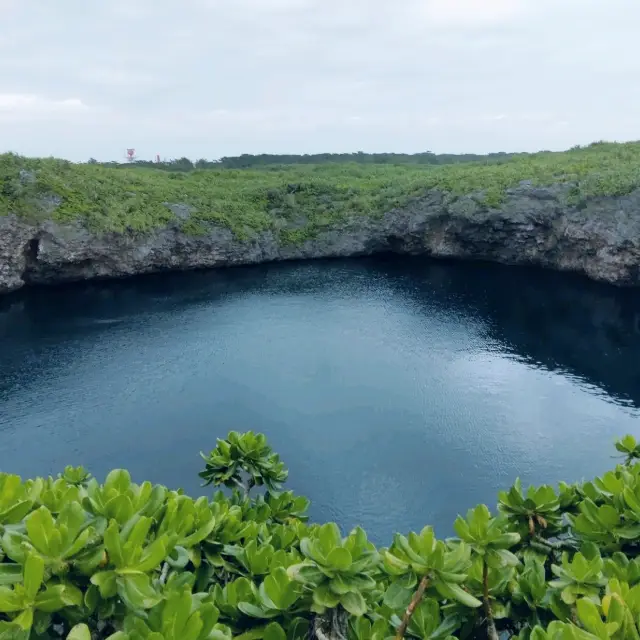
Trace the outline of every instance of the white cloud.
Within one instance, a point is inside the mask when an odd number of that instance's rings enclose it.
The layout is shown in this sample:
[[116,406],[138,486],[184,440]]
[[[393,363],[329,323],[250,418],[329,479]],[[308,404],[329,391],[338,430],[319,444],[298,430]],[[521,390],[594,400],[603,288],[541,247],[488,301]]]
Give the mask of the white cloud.
[[154,74],[129,70],[125,68],[111,68],[107,66],[89,66],[80,70],[78,76],[85,81],[94,84],[125,88],[130,87],[152,86],[162,82],[160,77]]
[[459,26],[472,26],[478,28],[511,22],[526,10],[526,4],[521,0],[420,0],[424,17],[429,20],[430,25],[438,27]]
[[[311,8],[314,4],[314,0],[234,0],[234,5],[245,11],[257,11],[263,13],[273,13],[306,10]],[[216,11],[225,10],[229,5],[228,0],[196,0],[197,4],[207,9]]]
[[45,0],[13,3],[0,26],[0,141],[8,147],[33,153],[52,153],[78,159],[119,157],[126,146],[136,146],[141,157],[151,157],[159,150],[166,156],[216,157],[247,152],[385,151],[471,151],[560,149],[602,138],[631,139],[639,137],[634,107],[640,99],[640,45],[635,32],[640,21],[640,4],[632,0],[405,0],[187,0],[112,0],[106,3],[65,0],[65,14]]
[[13,117],[17,119],[29,119],[33,117],[46,117],[51,115],[68,114],[76,114],[80,111],[84,111],[89,108],[80,99],[74,98],[69,98],[58,100],[54,100],[33,94],[16,94],[0,93],[0,116]]

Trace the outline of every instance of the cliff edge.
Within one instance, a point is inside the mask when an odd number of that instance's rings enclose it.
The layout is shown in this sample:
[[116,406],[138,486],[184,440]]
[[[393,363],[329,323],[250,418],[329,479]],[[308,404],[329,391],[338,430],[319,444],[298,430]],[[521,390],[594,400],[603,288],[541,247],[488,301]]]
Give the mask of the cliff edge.
[[[241,172],[199,172],[198,176],[174,178],[147,170],[110,170],[115,178],[133,185],[116,184],[123,197],[109,201],[104,193],[94,194],[97,204],[76,200],[69,176],[77,170],[65,163],[59,184],[35,184],[41,171],[37,167],[21,168],[7,188],[5,179],[5,211],[0,210],[0,292],[8,292],[30,284],[50,284],[95,278],[112,278],[152,272],[228,266],[282,260],[356,256],[387,252],[497,261],[508,264],[524,264],[580,272],[594,279],[618,285],[640,285],[640,183],[635,172],[625,181],[618,180],[618,193],[595,187],[607,185],[607,165],[582,176],[565,171],[563,180],[545,186],[541,180],[517,180],[515,186],[503,186],[499,192],[478,188],[497,175],[514,179],[513,162],[478,168],[472,183],[468,177],[469,167],[416,170],[409,188],[405,177],[403,199],[393,189],[394,171],[351,168],[357,175],[349,177],[332,167],[332,178],[277,172],[245,174]],[[241,179],[251,187],[249,195],[236,184],[248,204],[228,200],[208,200],[200,190],[198,198],[190,197],[184,181],[221,188]],[[143,196],[146,207],[157,183],[135,184],[148,174],[153,181],[175,182],[180,188],[156,194],[152,209],[140,209],[139,198]],[[138,209],[122,209],[121,202],[133,196]],[[446,184],[457,176],[462,176],[458,190]],[[588,150],[576,157],[582,167]],[[120,214],[114,224],[113,208]],[[239,210],[233,218],[227,209]],[[611,145],[620,151],[625,145]],[[331,182],[337,175],[342,183]],[[183,192],[185,201],[176,199]]]

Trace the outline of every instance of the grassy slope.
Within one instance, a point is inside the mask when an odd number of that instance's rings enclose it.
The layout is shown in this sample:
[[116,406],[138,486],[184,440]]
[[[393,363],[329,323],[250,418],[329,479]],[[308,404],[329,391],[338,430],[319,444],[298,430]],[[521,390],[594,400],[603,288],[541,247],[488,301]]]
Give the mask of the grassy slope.
[[[187,233],[203,233],[206,221],[226,225],[240,238],[248,238],[255,232],[267,229],[280,229],[293,221],[297,228],[283,232],[284,241],[300,241],[344,219],[349,214],[378,215],[434,188],[459,195],[482,191],[487,205],[498,206],[507,188],[527,178],[541,185],[565,182],[576,183],[570,194],[574,202],[600,195],[623,195],[640,186],[640,143],[611,144],[605,143],[566,152],[524,155],[499,163],[479,163],[438,166],[342,165],[296,166],[251,170],[207,170],[188,173],[171,173],[142,168],[107,168],[97,165],[76,165],[56,159],[28,159],[13,155],[0,155],[0,214],[12,212],[30,219],[42,217],[41,196],[55,194],[63,200],[51,215],[59,223],[79,219],[95,231],[143,232],[165,225],[174,216],[162,202],[190,204],[197,209],[183,227]],[[20,180],[20,169],[36,174],[35,180]]]

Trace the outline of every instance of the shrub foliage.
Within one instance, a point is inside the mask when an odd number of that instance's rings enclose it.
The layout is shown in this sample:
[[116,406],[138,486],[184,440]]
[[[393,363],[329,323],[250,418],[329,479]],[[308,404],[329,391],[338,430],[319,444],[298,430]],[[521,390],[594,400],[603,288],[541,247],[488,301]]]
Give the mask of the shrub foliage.
[[[467,195],[483,207],[500,208],[508,190],[526,179],[536,185],[564,185],[566,206],[580,208],[595,198],[624,196],[640,187],[640,142],[620,143],[599,143],[558,153],[517,154],[499,162],[492,160],[442,165],[333,163],[314,165],[270,166],[246,169],[202,169],[186,172],[169,172],[154,168],[105,166],[98,164],[73,164],[64,160],[23,158],[14,154],[0,154],[0,216],[14,214],[34,223],[49,219],[62,224],[79,223],[97,233],[143,234],[170,224],[179,224],[186,234],[205,235],[213,228],[228,229],[238,241],[250,241],[266,231],[285,244],[301,244],[323,232],[342,228],[363,217],[376,217],[396,208],[401,208],[433,191],[446,195],[445,205]],[[172,211],[173,204],[182,208],[180,217]]]
[[496,513],[481,504],[455,521],[456,538],[438,539],[431,527],[405,535],[397,534],[389,547],[376,548],[359,527],[344,536],[335,523],[311,524],[307,519],[308,500],[282,488],[288,472],[261,434],[232,432],[207,455],[201,476],[206,483],[231,489],[196,499],[151,483],[134,484],[127,470],[112,470],[102,484],[81,468],[68,467],[56,478],[23,479],[0,472],[0,639],[49,638],[131,640],[300,640],[307,639],[389,640],[396,638],[439,640],[513,637],[526,640],[640,640],[640,445],[629,435],[615,445],[624,459],[612,470],[590,482],[523,488],[519,482],[500,495]]

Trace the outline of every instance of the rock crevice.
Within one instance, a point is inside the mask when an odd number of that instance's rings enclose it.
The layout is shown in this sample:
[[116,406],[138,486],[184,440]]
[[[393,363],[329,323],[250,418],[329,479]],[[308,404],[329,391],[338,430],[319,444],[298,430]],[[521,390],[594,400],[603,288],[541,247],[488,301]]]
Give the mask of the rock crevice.
[[619,285],[640,285],[640,189],[622,197],[605,197],[583,202],[578,207],[568,204],[568,185],[538,187],[524,183],[508,191],[500,208],[487,207],[477,196],[451,197],[439,192],[431,192],[401,209],[392,210],[379,217],[353,215],[345,222],[300,244],[287,244],[273,231],[262,232],[247,240],[236,239],[228,228],[212,227],[203,235],[189,235],[180,230],[187,208],[174,211],[174,224],[144,235],[94,233],[79,224],[61,225],[49,220],[35,225],[12,215],[0,216],[0,293],[15,290],[27,284],[50,284],[95,278],[113,278],[166,270],[182,270],[258,263],[281,260],[355,256],[386,252],[488,260],[509,264],[530,264],[550,268],[580,272],[594,279]]

